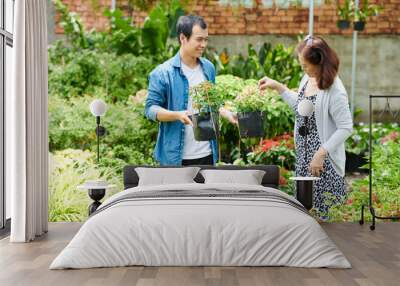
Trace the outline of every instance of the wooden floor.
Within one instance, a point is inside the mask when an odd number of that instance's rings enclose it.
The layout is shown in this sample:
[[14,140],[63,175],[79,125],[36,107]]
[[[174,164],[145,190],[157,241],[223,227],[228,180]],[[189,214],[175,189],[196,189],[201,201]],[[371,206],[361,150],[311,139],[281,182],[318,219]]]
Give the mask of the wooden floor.
[[347,223],[323,224],[323,227],[349,260],[354,268],[348,270],[336,269],[311,269],[280,267],[131,267],[76,270],[48,270],[49,264],[62,249],[82,225],[78,223],[50,223],[49,233],[42,238],[27,244],[10,244],[8,238],[0,241],[0,286],[35,285],[69,286],[104,285],[132,285],[143,286],[164,285],[168,286],[191,285],[225,285],[229,286],[242,285],[250,286],[273,285],[347,285],[380,285],[385,286],[400,285],[400,223],[391,222],[378,224],[376,231],[370,231],[367,224],[363,226]]

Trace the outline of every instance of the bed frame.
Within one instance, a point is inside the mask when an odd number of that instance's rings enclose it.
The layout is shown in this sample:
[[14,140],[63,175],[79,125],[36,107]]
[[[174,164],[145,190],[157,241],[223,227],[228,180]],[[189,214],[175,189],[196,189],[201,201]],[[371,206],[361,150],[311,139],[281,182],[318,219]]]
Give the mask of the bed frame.
[[[266,187],[270,187],[278,189],[279,183],[279,167],[275,165],[265,165],[243,166],[230,165],[216,166],[212,166],[198,165],[195,167],[199,167],[203,170],[207,169],[230,170],[262,170],[267,171],[262,180],[262,185]],[[123,175],[124,189],[135,187],[138,185],[139,178],[135,170],[136,167],[161,168],[183,168],[180,166],[145,166],[133,165],[129,165],[124,167],[123,171]],[[199,172],[194,180],[198,183],[204,183],[204,178]]]

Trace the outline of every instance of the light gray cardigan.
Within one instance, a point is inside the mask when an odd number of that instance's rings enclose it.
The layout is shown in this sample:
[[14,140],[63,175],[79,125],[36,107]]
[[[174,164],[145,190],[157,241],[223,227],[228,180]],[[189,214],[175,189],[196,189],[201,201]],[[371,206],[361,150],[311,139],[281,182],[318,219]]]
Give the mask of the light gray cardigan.
[[[353,128],[353,123],[348,101],[348,95],[342,82],[338,76],[337,76],[329,89],[318,91],[315,106],[315,114],[317,129],[321,142],[322,146],[328,153],[328,157],[337,173],[343,177],[345,174],[345,162],[346,158],[345,153],[345,148],[344,141],[352,134]],[[282,98],[293,108],[295,107],[298,95],[298,93],[287,90],[281,94]],[[309,78],[306,74],[302,79],[300,85],[299,90],[301,90],[308,80]]]

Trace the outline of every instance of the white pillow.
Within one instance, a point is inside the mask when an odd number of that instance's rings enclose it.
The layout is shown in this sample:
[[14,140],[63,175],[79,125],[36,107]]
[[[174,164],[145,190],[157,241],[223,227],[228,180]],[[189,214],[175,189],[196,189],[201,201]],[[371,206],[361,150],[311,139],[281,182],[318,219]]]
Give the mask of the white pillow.
[[195,183],[194,179],[201,168],[197,167],[193,167],[173,168],[152,168],[138,167],[134,169],[138,175],[139,179],[138,186],[158,185],[173,184]]
[[205,184],[210,183],[231,183],[242,184],[257,185],[261,185],[264,176],[266,172],[261,170],[220,170],[211,169],[205,170],[200,171],[205,180]]

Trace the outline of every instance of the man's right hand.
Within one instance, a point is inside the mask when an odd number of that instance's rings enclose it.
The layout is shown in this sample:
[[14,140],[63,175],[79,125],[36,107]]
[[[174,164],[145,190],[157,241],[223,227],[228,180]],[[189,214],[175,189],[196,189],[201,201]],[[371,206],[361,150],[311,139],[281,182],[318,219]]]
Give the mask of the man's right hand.
[[190,118],[189,119],[188,111],[177,111],[176,114],[177,112],[176,116],[177,114],[177,120],[181,121],[183,124],[193,126],[193,124]]

